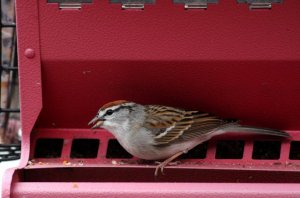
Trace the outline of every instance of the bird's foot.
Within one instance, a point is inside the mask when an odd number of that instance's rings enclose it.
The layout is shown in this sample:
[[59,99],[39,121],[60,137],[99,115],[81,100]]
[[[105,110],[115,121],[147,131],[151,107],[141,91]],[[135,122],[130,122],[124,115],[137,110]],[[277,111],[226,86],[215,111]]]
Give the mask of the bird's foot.
[[[179,152],[175,154],[169,158],[162,162],[159,162],[159,163],[156,168],[155,171],[155,176],[158,176],[159,169],[161,172],[163,176],[164,174],[164,168],[169,164],[171,165],[170,163],[175,159],[187,151],[182,151],[180,152]],[[177,164],[178,166],[178,161],[175,161],[177,162],[172,163],[174,165],[174,163],[175,163],[176,166]]]

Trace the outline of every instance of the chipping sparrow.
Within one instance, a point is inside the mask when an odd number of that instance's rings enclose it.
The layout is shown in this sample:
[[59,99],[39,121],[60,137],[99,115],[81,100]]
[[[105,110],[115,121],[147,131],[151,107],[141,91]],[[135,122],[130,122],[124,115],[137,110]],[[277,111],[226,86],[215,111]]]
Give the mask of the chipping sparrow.
[[162,173],[165,166],[180,155],[187,152],[196,146],[213,137],[228,132],[245,132],[272,135],[286,137],[290,137],[288,133],[281,131],[271,129],[257,128],[239,125],[237,121],[222,119],[215,116],[197,111],[187,111],[180,109],[166,106],[156,105],[143,105],[132,102],[121,100],[108,103],[101,107],[96,117],[91,120],[89,124],[94,124],[93,128],[102,128],[106,129],[113,134],[122,146],[132,155],[142,159],[153,160],[167,159],[157,166],[154,174],[157,175],[160,168]]

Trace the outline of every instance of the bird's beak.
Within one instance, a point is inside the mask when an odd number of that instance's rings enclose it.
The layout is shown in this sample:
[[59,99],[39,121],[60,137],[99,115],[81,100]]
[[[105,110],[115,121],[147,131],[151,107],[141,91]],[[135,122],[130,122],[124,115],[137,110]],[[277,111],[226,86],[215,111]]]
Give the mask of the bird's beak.
[[92,129],[98,128],[102,126],[102,125],[105,120],[97,117],[97,116],[91,120],[88,124],[89,125],[94,124],[94,126],[92,126]]

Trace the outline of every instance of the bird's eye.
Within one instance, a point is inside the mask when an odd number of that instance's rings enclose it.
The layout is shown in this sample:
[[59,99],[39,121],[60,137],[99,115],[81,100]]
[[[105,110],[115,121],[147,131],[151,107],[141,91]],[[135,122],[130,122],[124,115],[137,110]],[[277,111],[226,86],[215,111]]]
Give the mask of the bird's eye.
[[106,114],[108,115],[112,115],[113,113],[114,112],[110,109],[108,110],[107,110]]

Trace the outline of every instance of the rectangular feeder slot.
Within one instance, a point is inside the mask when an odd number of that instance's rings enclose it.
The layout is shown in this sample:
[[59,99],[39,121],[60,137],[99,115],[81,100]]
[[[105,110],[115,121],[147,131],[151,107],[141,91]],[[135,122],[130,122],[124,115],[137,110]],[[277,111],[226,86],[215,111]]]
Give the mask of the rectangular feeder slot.
[[275,160],[280,158],[281,144],[281,142],[279,141],[255,141],[253,147],[252,159],[265,160]]
[[71,158],[96,158],[97,156],[98,151],[100,142],[98,139],[74,139],[72,143],[71,154]]
[[106,156],[106,158],[123,158],[128,159],[134,157],[126,151],[119,143],[116,139],[110,139],[108,145]]
[[221,140],[223,141],[218,141],[216,146],[216,159],[242,159],[243,157],[245,141],[241,140]]
[[64,140],[62,139],[57,138],[53,139],[41,138],[36,141],[35,152],[34,157],[37,158],[57,158],[61,157],[61,156],[63,145]]
[[300,160],[300,141],[292,141],[291,144],[289,156],[289,159],[294,160]]
[[208,142],[205,142],[195,147],[189,151],[187,152],[189,153],[183,154],[181,157],[180,155],[180,159],[205,159],[206,157],[207,152]]

